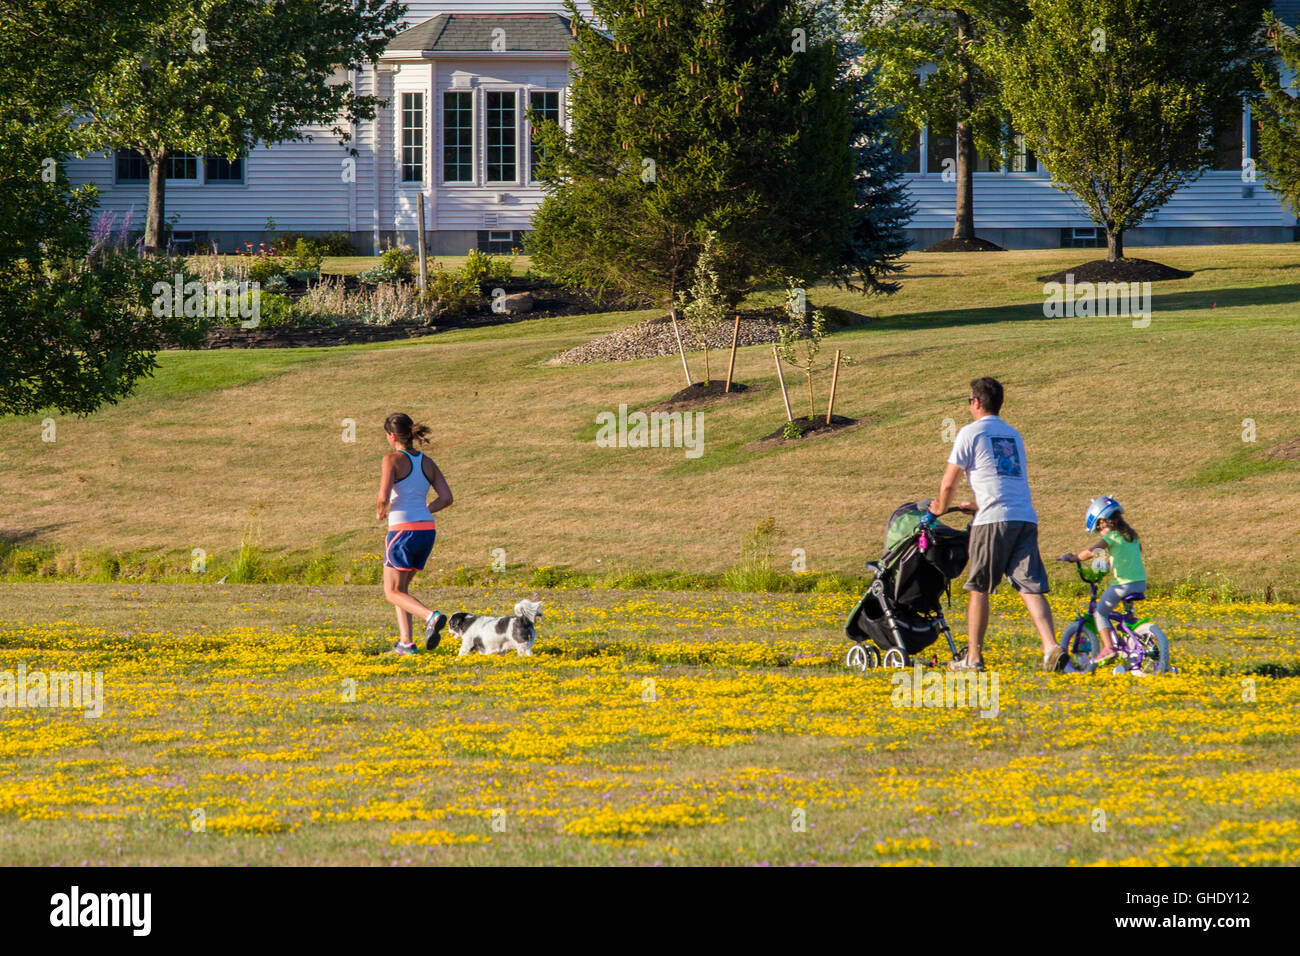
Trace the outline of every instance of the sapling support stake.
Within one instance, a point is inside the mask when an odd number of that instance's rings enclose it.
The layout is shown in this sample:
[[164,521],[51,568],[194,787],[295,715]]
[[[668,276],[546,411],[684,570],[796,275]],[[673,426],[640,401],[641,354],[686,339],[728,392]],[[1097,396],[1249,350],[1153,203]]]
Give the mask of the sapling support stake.
[[841,350],[837,349],[835,355],[833,371],[828,404],[828,410],[826,418],[826,424],[830,425],[832,421],[833,404],[834,404],[837,380],[841,354]]
[[732,384],[734,371],[735,359],[738,342],[740,316],[738,312],[735,317],[735,323],[733,331],[733,339],[731,347],[729,366],[724,392],[729,392]]
[[680,355],[682,360],[686,381],[688,387],[693,384],[691,377],[677,320],[676,308],[669,312],[674,332]]
[[776,346],[773,346],[773,352],[779,381],[788,422],[793,422],[793,417],[792,412],[781,366],[780,356]]

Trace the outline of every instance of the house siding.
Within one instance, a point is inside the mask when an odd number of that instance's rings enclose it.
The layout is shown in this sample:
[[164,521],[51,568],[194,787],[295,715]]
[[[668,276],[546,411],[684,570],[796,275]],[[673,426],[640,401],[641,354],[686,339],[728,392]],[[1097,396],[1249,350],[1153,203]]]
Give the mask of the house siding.
[[[563,89],[567,85],[568,61],[519,53],[502,56],[442,55],[367,68],[351,76],[357,90],[389,99],[375,120],[354,127],[355,175],[349,183],[343,169],[349,153],[325,127],[312,128],[313,141],[254,148],[246,160],[245,183],[236,185],[168,181],[166,213],[179,232],[195,231],[219,240],[222,250],[263,237],[268,216],[281,231],[347,231],[360,250],[376,251],[392,241],[415,241],[417,195],[425,193],[427,227],[435,253],[464,251],[481,229],[525,230],[544,195],[538,185],[485,185],[482,148],[483,90],[494,87]],[[1284,241],[1295,237],[1297,222],[1262,181],[1249,185],[1235,171],[1215,171],[1184,187],[1144,225],[1127,235],[1132,244],[1163,241]],[[1060,244],[1060,229],[1092,225],[1073,197],[1054,188],[1045,173],[976,173],[974,191],[976,231],[1000,244],[1021,247]],[[441,94],[459,81],[475,92],[476,185],[440,184]],[[955,208],[955,183],[944,183],[940,174],[907,174],[906,181],[917,210],[909,226],[914,241],[923,245],[951,233]],[[421,189],[400,184],[397,123],[401,91],[426,92],[426,181]],[[115,184],[113,157],[101,154],[69,163],[71,181],[99,185],[101,207],[123,215],[133,208],[136,224],[143,223],[148,191],[145,184]],[[557,0],[446,0],[410,3],[403,22],[408,28],[444,13],[563,13]],[[527,164],[527,142],[520,122],[518,162],[523,173]],[[1300,2],[1278,3],[1279,10],[1293,23]],[[590,3],[581,3],[580,12],[590,16]],[[496,215],[495,227],[484,217]]]
[[[1211,171],[1181,189],[1140,227],[1127,234],[1131,242],[1195,241],[1189,235],[1168,230],[1203,230],[1206,241],[1288,241],[1293,238],[1297,221],[1262,182],[1243,183],[1241,174],[1231,171]],[[1036,247],[1059,244],[1061,228],[1090,228],[1093,224],[1073,195],[1053,187],[1047,173],[994,173],[974,173],[974,215],[977,234],[1004,245],[1015,247]],[[905,181],[917,211],[908,225],[917,244],[927,244],[951,233],[955,214],[955,182],[944,183],[940,174],[906,174]]]

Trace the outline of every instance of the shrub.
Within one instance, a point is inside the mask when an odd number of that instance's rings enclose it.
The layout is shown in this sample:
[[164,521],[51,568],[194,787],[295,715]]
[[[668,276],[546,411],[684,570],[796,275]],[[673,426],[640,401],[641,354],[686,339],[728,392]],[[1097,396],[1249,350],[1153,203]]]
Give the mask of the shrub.
[[490,256],[488,264],[487,277],[490,281],[504,281],[512,279],[515,273],[515,256],[509,259],[499,256]]
[[463,271],[459,273],[448,271],[440,267],[429,276],[426,298],[436,301],[442,311],[452,314],[464,314],[476,310],[481,304],[481,292],[479,283],[471,278]]
[[325,254],[319,245],[305,238],[298,238],[293,248],[291,267],[295,270],[305,270],[318,274]]
[[[259,327],[286,327],[298,324],[294,304],[290,299],[283,295],[263,290],[260,295],[259,306]],[[238,315],[232,319],[232,324],[239,322]]]
[[377,285],[381,283],[395,281],[398,277],[391,267],[382,262],[368,270],[358,273],[356,277],[359,282],[365,285]]
[[380,265],[387,267],[399,280],[408,281],[414,277],[414,267],[416,260],[416,254],[407,246],[397,246],[385,250],[380,257]]
[[309,289],[293,306],[298,324],[325,325],[352,323],[380,325],[417,321],[422,317],[416,291],[410,285],[387,283],[349,293],[340,279],[327,278]]
[[475,249],[470,249],[462,269],[462,275],[466,280],[478,286],[488,277],[491,257]]
[[248,276],[250,281],[265,283],[274,276],[281,275],[286,275],[289,269],[289,264],[288,260],[268,255],[255,255],[249,263],[248,268]]
[[336,257],[347,256],[353,256],[357,255],[357,250],[346,233],[342,232],[330,232],[312,240],[315,245],[324,255]]

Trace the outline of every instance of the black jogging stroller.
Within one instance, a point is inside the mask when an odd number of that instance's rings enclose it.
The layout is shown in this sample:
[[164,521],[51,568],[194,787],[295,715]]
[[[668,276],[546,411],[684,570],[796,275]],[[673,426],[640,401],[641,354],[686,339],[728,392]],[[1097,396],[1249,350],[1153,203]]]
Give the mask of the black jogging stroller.
[[[853,643],[846,657],[845,665],[863,670],[882,666],[899,668],[911,666],[912,658],[934,643],[941,632],[946,638],[954,660],[960,656],[941,608],[941,598],[950,591],[951,581],[966,567],[970,532],[937,522],[927,529],[920,524],[929,500],[904,504],[892,513],[886,529],[883,557],[866,565],[876,576],[846,622],[845,634]],[[945,514],[959,510],[951,507]]]

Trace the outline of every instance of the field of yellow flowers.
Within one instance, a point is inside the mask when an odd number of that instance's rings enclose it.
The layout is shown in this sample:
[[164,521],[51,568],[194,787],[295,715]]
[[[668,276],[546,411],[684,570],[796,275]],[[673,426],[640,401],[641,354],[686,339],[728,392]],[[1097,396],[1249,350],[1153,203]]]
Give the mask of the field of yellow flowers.
[[[987,656],[1000,693],[996,716],[982,717],[975,707],[899,707],[890,671],[848,671],[840,629],[853,596],[581,591],[543,592],[546,610],[534,656],[456,659],[453,646],[401,660],[381,655],[392,641],[391,612],[372,588],[11,585],[0,590],[0,701],[8,674],[101,673],[102,717],[68,707],[0,706],[0,862],[8,864],[455,863],[922,864],[1296,864],[1300,855],[1300,606],[1152,601],[1147,609],[1170,633],[1178,676],[1042,675],[1026,620],[1007,594],[996,598]],[[503,613],[518,596],[482,588],[438,591],[442,609]],[[1077,602],[1059,599],[1058,625]]]

